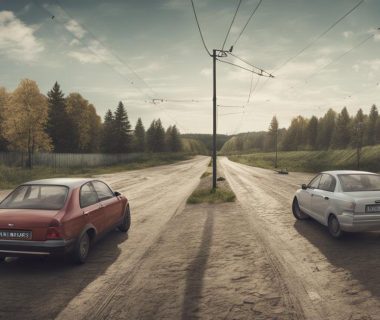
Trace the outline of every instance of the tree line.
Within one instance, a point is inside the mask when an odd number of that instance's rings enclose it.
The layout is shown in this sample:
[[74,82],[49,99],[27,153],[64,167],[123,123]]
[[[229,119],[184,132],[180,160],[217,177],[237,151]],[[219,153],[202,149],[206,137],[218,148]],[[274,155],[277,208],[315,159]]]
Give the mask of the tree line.
[[355,115],[350,115],[346,107],[339,112],[330,109],[320,118],[314,116],[307,118],[300,115],[292,119],[290,126],[287,128],[279,128],[279,124],[276,116],[273,117],[267,131],[239,134],[227,142],[222,148],[222,152],[226,153],[234,151],[242,152],[251,151],[273,151],[277,148],[283,151],[312,150],[345,149],[380,144],[380,118],[378,109],[376,105],[372,105],[369,114],[365,114],[362,109],[358,110]]
[[154,120],[146,132],[140,117],[133,130],[128,117],[127,110],[121,101],[113,112],[108,110],[104,118],[104,123],[93,105],[78,93],[71,93],[65,96],[57,81],[46,96],[40,91],[36,82],[28,79],[23,79],[13,92],[9,92],[4,88],[0,86],[0,151],[20,151],[29,153],[28,161],[31,162],[31,155],[36,151],[70,153],[93,153],[97,152],[114,153],[143,152],[177,152],[182,150],[182,144],[179,131],[175,125],[169,127],[165,130],[160,119]]

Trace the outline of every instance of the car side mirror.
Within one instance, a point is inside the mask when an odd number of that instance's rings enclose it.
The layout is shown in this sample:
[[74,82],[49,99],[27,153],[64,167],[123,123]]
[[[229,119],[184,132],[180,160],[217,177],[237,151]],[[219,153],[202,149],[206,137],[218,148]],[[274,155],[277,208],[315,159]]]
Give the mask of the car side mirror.
[[303,190],[306,190],[308,188],[306,184],[302,184],[302,186],[301,186]]
[[116,191],[114,192],[114,196],[119,197],[117,196],[121,196],[121,193]]

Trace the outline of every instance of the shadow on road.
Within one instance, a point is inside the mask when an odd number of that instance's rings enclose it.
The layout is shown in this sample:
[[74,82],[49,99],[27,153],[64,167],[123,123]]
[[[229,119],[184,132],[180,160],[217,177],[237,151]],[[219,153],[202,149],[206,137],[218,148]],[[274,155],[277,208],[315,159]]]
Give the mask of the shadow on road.
[[126,240],[128,236],[117,231],[113,231],[97,243],[91,251],[86,264],[79,266],[72,263],[69,259],[65,259],[57,257],[50,257],[46,259],[36,258],[15,258],[9,259],[5,262],[0,264],[0,299],[1,303],[0,312],[0,319],[54,319],[62,309],[90,283],[106,271],[109,266],[117,259],[121,251],[117,246]]
[[204,274],[206,270],[208,260],[213,236],[214,214],[213,212],[209,211],[205,223],[202,236],[202,240],[197,255],[190,264],[187,272],[186,281],[186,286],[183,303],[182,312],[182,320],[186,320],[197,317],[194,315],[198,312],[202,291]]
[[308,220],[296,221],[294,226],[297,231],[318,249],[328,260],[333,265],[343,269],[350,273],[353,279],[358,281],[375,296],[380,296],[380,233],[375,232],[359,233],[346,233],[342,239],[334,239],[329,235],[326,227],[311,219]]

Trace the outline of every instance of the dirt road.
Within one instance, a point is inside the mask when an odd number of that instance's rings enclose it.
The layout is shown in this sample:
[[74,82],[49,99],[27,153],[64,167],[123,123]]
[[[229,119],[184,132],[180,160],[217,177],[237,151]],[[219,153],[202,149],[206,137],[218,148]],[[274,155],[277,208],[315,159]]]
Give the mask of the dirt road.
[[301,183],[309,181],[310,175],[295,173],[288,175],[279,175],[267,170],[247,166],[232,162],[225,158],[221,162],[226,176],[237,196],[240,204],[250,219],[252,227],[272,258],[272,266],[277,270],[286,293],[300,304],[304,313],[304,317],[308,319],[380,319],[380,233],[349,234],[342,240],[332,239],[328,234],[326,228],[312,220],[302,221],[295,221],[290,212],[292,196]]
[[220,167],[237,196],[237,203],[210,205],[184,205],[184,200],[197,183],[208,162],[207,158],[199,158],[169,166],[103,176],[114,188],[129,195],[133,213],[133,225],[128,238],[116,231],[103,240],[92,253],[86,265],[78,267],[55,260],[15,260],[0,265],[0,319],[214,319],[380,319],[380,233],[350,234],[342,241],[332,239],[324,227],[313,221],[295,221],[290,210],[293,193],[300,184],[309,180],[312,175],[297,173],[278,175],[271,171],[247,166],[220,159]]
[[48,259],[44,262],[37,259],[17,259],[0,264],[0,319],[52,319],[56,317],[63,319],[81,319],[98,312],[111,300],[116,289],[126,281],[134,271],[139,268],[140,263],[149,253],[150,247],[158,241],[162,231],[175,214],[181,211],[188,196],[197,184],[209,161],[207,157],[199,157],[194,159],[170,165],[141,170],[101,176],[104,180],[110,183],[113,189],[126,194],[130,200],[132,215],[132,228],[127,236],[117,231],[113,232],[98,244],[89,257],[88,262],[82,266],[74,266],[69,263],[63,263],[58,259]]

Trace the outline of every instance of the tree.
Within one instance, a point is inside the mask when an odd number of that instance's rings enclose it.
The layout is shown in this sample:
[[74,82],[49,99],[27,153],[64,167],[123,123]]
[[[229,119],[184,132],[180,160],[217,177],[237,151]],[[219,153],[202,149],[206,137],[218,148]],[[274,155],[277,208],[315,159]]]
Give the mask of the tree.
[[114,114],[114,118],[113,125],[114,123],[115,145],[115,153],[125,153],[130,151],[131,149],[132,136],[131,133],[131,126],[128,117],[127,112],[122,102],[120,101],[116,110]]
[[373,145],[377,143],[378,142],[377,135],[377,131],[378,123],[380,122],[379,117],[378,109],[377,109],[376,105],[372,105],[369,116],[368,120],[367,131],[366,143],[369,145]]
[[114,149],[114,136],[115,138],[114,131],[114,119],[112,111],[108,109],[105,115],[104,120],[102,135],[102,141],[101,146],[102,144],[102,150],[107,153],[112,153]]
[[274,164],[275,168],[277,168],[278,150],[278,129],[279,125],[276,116],[274,116],[271,121],[268,132],[269,136],[272,138],[275,154],[275,160]]
[[286,133],[283,140],[282,145],[283,149],[287,151],[290,150],[301,150],[306,146],[307,142],[306,129],[308,124],[306,119],[301,116],[298,116],[291,121],[291,124]]
[[359,109],[353,121],[353,137],[354,137],[353,141],[352,141],[357,150],[357,169],[360,169],[360,165],[361,151],[363,144],[364,133],[365,121],[365,117],[363,112],[362,109]]
[[6,139],[4,138],[3,131],[2,129],[5,118],[3,117],[5,116],[4,114],[6,106],[9,101],[10,96],[5,89],[6,88],[0,87],[0,129],[1,127],[0,136],[0,151],[6,151],[7,149],[8,143]]
[[326,149],[330,148],[333,134],[334,134],[336,116],[336,112],[334,110],[330,109],[329,109],[322,119],[321,118],[318,122],[318,127],[317,144],[319,149]]
[[144,152],[146,148],[146,134],[145,129],[142,122],[141,118],[138,118],[135,128],[134,133],[134,150],[137,152]]
[[308,144],[312,150],[315,150],[317,147],[317,143],[318,125],[318,121],[317,117],[313,116],[312,116],[308,124],[307,129],[307,140]]
[[176,125],[172,126],[169,126],[166,133],[166,144],[168,151],[173,152],[178,152],[182,150],[182,142],[180,136],[180,134],[176,126]]
[[156,120],[153,120],[148,130],[147,131],[147,142],[149,151],[154,152],[164,152],[166,148],[165,141],[165,131],[163,127],[160,119]]
[[26,151],[28,155],[27,164],[27,168],[32,168],[32,156],[35,151],[51,151],[51,140],[45,131],[48,119],[48,105],[46,97],[41,94],[36,82],[28,79],[23,79],[10,97],[4,111],[4,137],[8,140],[11,149],[21,151]]
[[66,152],[70,151],[70,145],[73,138],[72,124],[66,109],[66,105],[64,95],[61,90],[59,85],[56,81],[53,87],[47,94],[48,98],[48,119],[47,126],[46,130],[52,141],[53,149],[56,152]]
[[334,134],[333,134],[331,146],[334,148],[339,149],[343,149],[347,147],[350,143],[351,139],[350,117],[349,115],[346,107],[344,107],[337,117],[335,127]]
[[101,120],[99,116],[96,113],[95,107],[91,104],[78,93],[70,93],[66,100],[66,108],[72,127],[72,139],[70,142],[69,148],[70,152],[94,152],[98,150],[100,142]]

